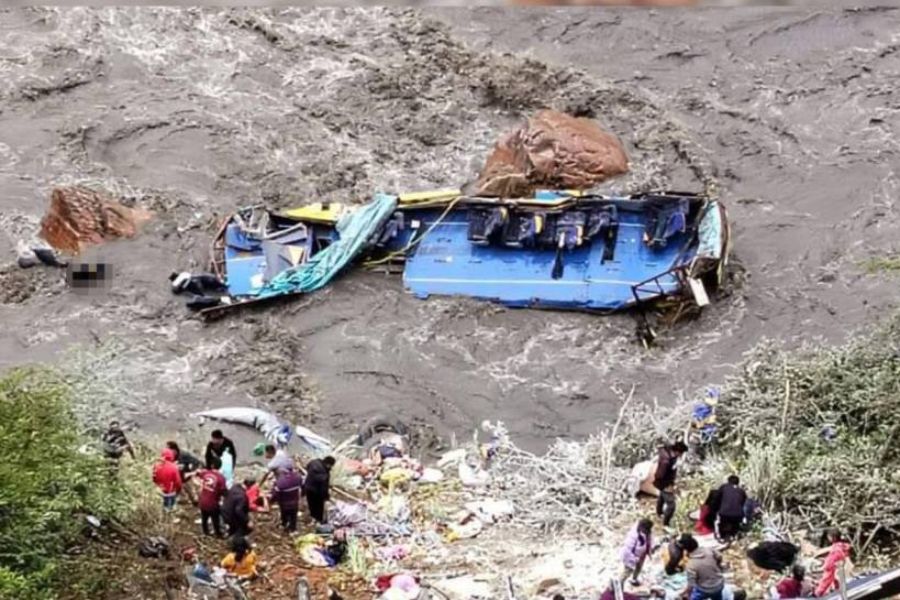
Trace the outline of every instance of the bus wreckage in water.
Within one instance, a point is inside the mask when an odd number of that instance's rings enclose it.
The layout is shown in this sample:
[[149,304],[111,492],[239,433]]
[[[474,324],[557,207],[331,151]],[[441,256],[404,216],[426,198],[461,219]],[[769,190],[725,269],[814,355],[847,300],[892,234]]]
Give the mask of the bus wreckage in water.
[[211,270],[225,285],[225,294],[194,296],[187,305],[210,317],[238,307],[311,292],[326,286],[335,276],[354,262],[368,268],[403,264],[403,285],[408,292],[423,300],[433,295],[470,297],[514,307],[534,307],[609,312],[666,300],[703,306],[709,303],[707,292],[722,283],[729,246],[729,230],[725,209],[719,202],[696,194],[668,192],[613,196],[574,192],[539,192],[532,198],[467,197],[454,190],[393,196],[379,193],[369,203],[355,206],[323,202],[280,212],[254,206],[238,211],[224,222],[212,245]]

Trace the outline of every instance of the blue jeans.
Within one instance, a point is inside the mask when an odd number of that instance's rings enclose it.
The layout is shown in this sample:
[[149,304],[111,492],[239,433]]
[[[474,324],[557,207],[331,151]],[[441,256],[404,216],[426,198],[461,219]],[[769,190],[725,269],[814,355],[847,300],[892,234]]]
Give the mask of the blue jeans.
[[722,600],[723,593],[722,589],[717,592],[713,593],[704,592],[695,587],[692,591],[690,598],[690,600]]
[[172,511],[175,507],[176,503],[177,495],[176,493],[166,494],[165,493],[162,495],[163,499],[163,507],[165,511]]

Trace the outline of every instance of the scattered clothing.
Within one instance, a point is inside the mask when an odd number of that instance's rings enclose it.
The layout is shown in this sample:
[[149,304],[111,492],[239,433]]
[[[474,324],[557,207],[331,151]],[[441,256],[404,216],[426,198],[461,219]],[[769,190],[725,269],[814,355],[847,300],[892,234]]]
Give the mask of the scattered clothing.
[[782,571],[794,563],[796,557],[799,551],[798,547],[788,542],[772,541],[770,542],[762,542],[747,551],[747,555],[754,563],[758,568],[775,571]]
[[257,554],[251,549],[239,562],[234,552],[227,554],[221,563],[221,567],[230,573],[238,577],[247,578],[251,578],[257,576],[257,571],[256,567],[257,561]]
[[711,548],[699,548],[690,554],[685,570],[687,575],[688,585],[692,589],[691,600],[703,600],[707,599],[720,600],[725,583],[720,554]]
[[823,574],[821,579],[816,587],[815,592],[815,596],[824,596],[838,587],[837,569],[841,563],[850,557],[851,547],[849,543],[842,541],[833,543],[827,556],[823,564]]
[[719,489],[710,490],[700,510],[699,518],[695,525],[695,532],[699,535],[707,535],[715,533],[715,527],[716,513],[719,503]]
[[236,460],[237,453],[233,442],[229,437],[224,437],[222,443],[217,446],[212,441],[208,442],[205,452],[205,459],[207,467],[211,467],[211,460],[213,456],[215,456],[221,459],[226,451],[230,452],[233,460]]
[[292,532],[297,530],[297,516],[299,509],[301,492],[303,485],[303,481],[300,475],[292,469],[286,471],[282,471],[276,480],[273,489],[272,496],[272,501],[278,503],[281,516],[281,524],[284,529]]
[[229,534],[233,536],[237,535],[246,536],[249,532],[250,513],[249,500],[245,489],[243,485],[234,485],[229,490],[225,497],[222,507],[222,515],[229,528]]

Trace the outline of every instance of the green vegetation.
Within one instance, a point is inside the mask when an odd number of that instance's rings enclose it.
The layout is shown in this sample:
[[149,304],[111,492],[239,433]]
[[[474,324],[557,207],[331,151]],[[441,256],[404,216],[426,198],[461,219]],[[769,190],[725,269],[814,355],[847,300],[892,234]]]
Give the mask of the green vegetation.
[[81,563],[77,572],[66,568],[67,554],[82,537],[87,525],[86,516],[92,515],[102,520],[124,516],[129,510],[129,498],[116,477],[111,477],[104,458],[89,447],[73,412],[69,386],[52,372],[35,369],[21,369],[10,372],[0,379],[0,474],[0,599],[39,600],[55,598],[57,589],[65,589],[90,597],[101,580]]
[[864,269],[871,274],[882,272],[900,271],[900,256],[886,256],[884,257],[874,257],[867,260],[863,264]]
[[838,526],[853,534],[858,549],[864,552],[871,542],[900,540],[900,356],[900,315],[895,315],[867,334],[858,336],[840,347],[805,347],[791,353],[774,344],[763,344],[746,359],[739,375],[724,388],[718,414],[721,427],[720,441],[726,456],[735,457],[754,491],[761,494],[770,507],[785,511],[812,528]]

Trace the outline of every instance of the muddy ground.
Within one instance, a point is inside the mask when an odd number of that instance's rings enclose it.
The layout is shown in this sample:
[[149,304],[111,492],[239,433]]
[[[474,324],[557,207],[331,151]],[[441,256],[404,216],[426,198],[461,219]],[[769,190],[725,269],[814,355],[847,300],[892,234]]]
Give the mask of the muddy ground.
[[[445,434],[470,430],[485,418],[504,420],[519,443],[537,448],[553,437],[587,435],[616,414],[620,389],[636,384],[638,398],[663,405],[723,376],[760,338],[836,340],[894,306],[898,280],[887,273],[868,274],[864,261],[898,250],[897,175],[900,45],[900,10],[797,7],[642,11],[623,9],[149,9],[20,8],[0,12],[0,254],[7,265],[0,268],[0,369],[38,360],[74,364],[111,390],[94,405],[99,419],[115,412],[150,430],[186,426],[188,412],[210,406],[261,404],[325,432],[348,431],[358,420],[387,409]],[[416,300],[403,292],[399,277],[357,272],[305,300],[208,325],[195,321],[166,288],[170,270],[203,268],[215,220],[237,207],[261,201],[280,208],[319,199],[362,201],[374,190],[401,191],[460,185],[473,179],[495,138],[531,111],[548,106],[594,117],[621,137],[631,155],[632,174],[606,187],[621,191],[665,187],[719,193],[734,221],[736,285],[697,320],[663,332],[659,346],[647,352],[635,342],[632,317],[514,310],[457,299]],[[67,290],[58,271],[13,267],[15,241],[35,235],[53,185],[76,182],[101,186],[158,215],[138,239],[106,245],[88,255],[115,265],[112,289],[84,296]]]

